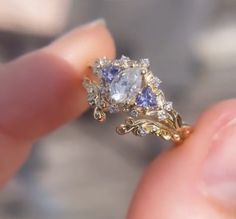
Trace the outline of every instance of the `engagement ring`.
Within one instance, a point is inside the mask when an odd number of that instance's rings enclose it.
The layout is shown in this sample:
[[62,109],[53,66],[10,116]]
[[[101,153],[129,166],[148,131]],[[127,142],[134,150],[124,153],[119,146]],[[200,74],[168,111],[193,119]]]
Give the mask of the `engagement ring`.
[[159,87],[161,82],[159,78],[154,75],[150,68],[150,64],[148,59],[132,60],[127,57],[123,56],[119,59],[111,60],[104,57],[96,60],[92,67],[93,73],[97,76],[97,80],[95,81],[85,77],[83,84],[88,94],[88,102],[90,106],[94,108],[94,118],[101,122],[106,120],[106,113],[116,113],[123,112],[129,115],[123,124],[122,124],[116,128],[117,133],[122,135],[131,132],[137,136],[145,136],[150,134],[159,136],[166,140],[171,140],[177,143],[182,142],[190,133],[190,126],[186,125],[182,120],[181,117],[173,107],[172,102],[166,101],[163,91]]

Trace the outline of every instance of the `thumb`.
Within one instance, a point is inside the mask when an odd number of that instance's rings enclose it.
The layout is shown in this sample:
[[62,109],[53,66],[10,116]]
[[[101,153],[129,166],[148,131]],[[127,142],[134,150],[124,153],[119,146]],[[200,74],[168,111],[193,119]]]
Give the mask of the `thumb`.
[[189,219],[207,219],[211,218],[218,219],[230,219],[236,218],[236,100],[228,100],[213,107],[203,114],[197,123],[191,136],[180,146],[174,148],[164,153],[151,164],[140,183],[131,205],[128,215],[128,219]]

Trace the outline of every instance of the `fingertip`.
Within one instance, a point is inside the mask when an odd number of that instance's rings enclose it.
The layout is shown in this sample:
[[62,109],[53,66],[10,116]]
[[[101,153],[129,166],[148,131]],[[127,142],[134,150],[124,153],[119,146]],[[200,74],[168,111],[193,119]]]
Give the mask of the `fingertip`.
[[[206,110],[201,114],[195,125],[197,128],[200,127],[199,130],[200,130],[202,126],[213,127],[211,128],[216,129],[221,126],[230,119],[235,116],[236,110],[236,99],[230,99],[222,101],[218,103],[217,103]],[[206,131],[209,130],[208,128]]]
[[[44,49],[48,52],[55,54],[69,62],[79,73],[83,73],[89,68],[87,68],[89,64],[93,63],[95,59],[106,56],[107,57],[113,59],[115,56],[116,51],[113,37],[111,33],[107,27],[106,23],[104,19],[98,19],[73,30],[67,34],[61,37]],[[79,44],[77,43],[79,39]]]
[[[226,100],[211,107],[202,114],[194,127],[193,133],[180,145],[162,153],[159,157],[155,159],[147,169],[138,187],[131,204],[127,219],[139,219],[144,218],[148,219],[161,218],[169,219],[176,218],[193,218],[232,218],[232,212],[227,209],[222,207],[222,205],[218,205],[206,196],[202,189],[205,185],[205,167],[212,145],[212,139],[217,132],[223,127],[236,118],[236,99]],[[235,168],[230,168],[224,166],[218,169],[226,170],[230,169],[234,171]],[[225,161],[223,162],[232,164],[232,148],[231,151],[231,161]],[[218,177],[219,171],[211,164],[216,172]],[[222,159],[220,159],[220,165],[222,165]],[[232,192],[230,195],[232,200]],[[219,193],[217,189],[217,196]]]

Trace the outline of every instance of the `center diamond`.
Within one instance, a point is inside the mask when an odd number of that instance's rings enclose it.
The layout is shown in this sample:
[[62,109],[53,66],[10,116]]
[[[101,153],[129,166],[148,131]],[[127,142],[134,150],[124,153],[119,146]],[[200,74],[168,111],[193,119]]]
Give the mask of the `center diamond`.
[[136,96],[140,90],[141,88],[142,82],[142,78],[141,69],[139,68],[130,68],[123,71],[114,78],[110,86],[110,95],[111,99],[115,101],[117,103],[124,103],[130,99],[132,97]]

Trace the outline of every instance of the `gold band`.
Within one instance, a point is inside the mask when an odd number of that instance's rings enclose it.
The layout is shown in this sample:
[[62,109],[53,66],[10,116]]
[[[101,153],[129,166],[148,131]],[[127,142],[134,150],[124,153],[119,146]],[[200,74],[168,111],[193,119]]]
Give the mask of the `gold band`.
[[[179,120],[179,121],[167,120],[159,121],[155,118],[149,119],[139,119],[135,120],[134,118],[130,117],[128,117],[125,121],[125,123],[118,126],[116,130],[118,134],[122,135],[131,132],[135,135],[138,136],[144,136],[148,134],[152,134],[158,136],[159,136],[166,140],[171,140],[176,143],[179,143],[186,139],[191,132],[191,130],[190,126],[179,123],[181,118],[176,118],[173,120]],[[177,122],[176,124],[174,123]]]
[[129,59],[128,57],[122,56],[121,59],[111,60],[105,58],[97,59],[92,67],[93,73],[98,77],[98,82],[85,78],[83,84],[88,93],[88,102],[94,109],[94,118],[100,122],[105,121],[107,112],[114,113],[121,112],[125,112],[129,114],[129,116],[125,121],[125,123],[118,126],[116,130],[118,134],[125,134],[131,132],[137,136],[143,136],[151,134],[161,137],[166,140],[171,140],[177,143],[181,142],[191,133],[191,128],[183,122],[181,117],[172,106],[172,102],[166,101],[163,91],[159,87],[161,81],[152,73],[148,59],[134,60]]

